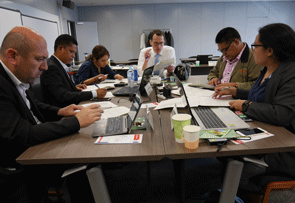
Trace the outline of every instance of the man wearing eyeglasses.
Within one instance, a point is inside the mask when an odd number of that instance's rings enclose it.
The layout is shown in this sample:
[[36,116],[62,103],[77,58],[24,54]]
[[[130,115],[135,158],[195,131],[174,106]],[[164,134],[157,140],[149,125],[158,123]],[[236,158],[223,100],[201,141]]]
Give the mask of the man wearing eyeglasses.
[[[138,64],[139,75],[142,75],[142,72],[147,68],[155,65],[159,62],[164,60],[173,59],[174,59],[174,63],[165,69],[168,70],[161,73],[160,77],[161,76],[165,76],[163,77],[169,76],[173,73],[175,65],[176,65],[176,60],[175,51],[173,47],[167,46],[163,44],[165,44],[164,33],[160,30],[154,30],[151,32],[152,38],[149,42],[152,47],[149,47],[141,50],[139,57]],[[160,74],[158,73],[153,73],[156,74]]]
[[208,76],[208,80],[210,85],[231,87],[238,87],[244,89],[250,89],[255,82],[259,75],[261,70],[263,67],[256,64],[254,60],[253,54],[251,50],[246,43],[242,42],[240,35],[237,30],[231,27],[226,27],[219,32],[216,37],[215,42],[218,46],[218,50],[223,54],[219,59],[216,65],[210,72]]

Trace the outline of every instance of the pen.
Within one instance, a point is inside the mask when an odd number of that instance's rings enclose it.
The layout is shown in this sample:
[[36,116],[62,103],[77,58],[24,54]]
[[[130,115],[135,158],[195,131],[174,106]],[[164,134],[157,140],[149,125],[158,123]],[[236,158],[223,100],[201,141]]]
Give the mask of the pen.
[[226,87],[224,88],[217,91],[221,91],[229,89],[231,87]]
[[99,90],[100,88],[97,84],[94,84]]

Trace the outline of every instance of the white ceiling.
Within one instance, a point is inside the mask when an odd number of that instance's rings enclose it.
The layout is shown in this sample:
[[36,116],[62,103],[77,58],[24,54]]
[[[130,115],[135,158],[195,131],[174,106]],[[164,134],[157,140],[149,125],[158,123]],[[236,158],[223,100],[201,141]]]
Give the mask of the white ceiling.
[[236,2],[262,1],[295,1],[293,0],[70,0],[75,3],[75,6],[94,6],[113,5],[120,5],[139,4],[147,4],[174,3],[188,3],[207,2]]

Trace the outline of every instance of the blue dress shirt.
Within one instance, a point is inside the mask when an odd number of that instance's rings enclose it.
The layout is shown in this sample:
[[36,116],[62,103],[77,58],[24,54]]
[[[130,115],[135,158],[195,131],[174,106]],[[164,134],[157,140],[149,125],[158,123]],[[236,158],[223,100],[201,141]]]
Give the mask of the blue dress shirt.
[[106,78],[113,79],[116,74],[108,65],[103,68],[101,68],[101,73],[99,73],[98,69],[94,64],[92,60],[90,59],[82,64],[77,73],[75,76],[75,83],[76,85],[82,83],[86,80],[100,74],[108,74],[108,77]]
[[271,76],[270,76],[264,80],[264,82],[260,85],[261,82],[266,72],[267,68],[265,66],[261,71],[261,73],[252,87],[249,92],[248,100],[255,102],[264,103],[265,101],[265,92],[266,88]]

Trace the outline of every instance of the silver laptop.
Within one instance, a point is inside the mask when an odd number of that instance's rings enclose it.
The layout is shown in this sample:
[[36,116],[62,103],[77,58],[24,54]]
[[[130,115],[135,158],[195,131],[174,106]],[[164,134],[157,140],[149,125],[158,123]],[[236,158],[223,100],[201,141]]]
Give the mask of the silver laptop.
[[113,117],[105,119],[102,119],[96,122],[95,121],[95,125],[92,136],[95,137],[103,136],[107,136],[130,133],[131,129],[140,109],[142,103],[142,99],[139,91],[135,96],[129,112],[128,115],[125,115],[117,117]]
[[181,94],[183,94],[185,98],[191,115],[195,124],[201,127],[201,129],[206,130],[215,129],[213,130],[222,129],[239,129],[250,128],[250,126],[244,121],[236,115],[233,111],[226,107],[205,107],[199,106],[201,107],[191,108],[189,105],[189,103],[183,86],[181,82],[177,77],[175,74],[175,80],[178,87],[181,88]]

